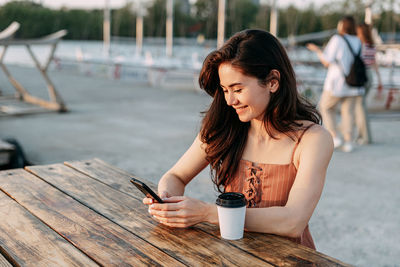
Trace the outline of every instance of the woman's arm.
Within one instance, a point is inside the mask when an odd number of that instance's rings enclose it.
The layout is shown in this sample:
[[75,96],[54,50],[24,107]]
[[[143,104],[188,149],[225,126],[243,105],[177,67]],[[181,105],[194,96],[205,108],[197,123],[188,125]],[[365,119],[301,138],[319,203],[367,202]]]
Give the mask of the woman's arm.
[[[295,181],[290,192],[287,204],[283,207],[257,208],[247,209],[245,227],[247,231],[271,233],[285,236],[296,237],[300,236],[304,230],[319,200],[323,187],[327,168],[333,152],[333,143],[331,135],[321,126],[314,126],[307,131],[298,147],[298,170]],[[218,218],[216,205],[207,203],[194,199],[183,196],[175,196],[166,199],[167,204],[160,204],[156,203],[151,205],[149,211],[155,218],[159,222],[172,227],[187,227],[197,223],[206,221],[211,223],[218,224]],[[181,181],[176,183],[184,188],[188,181],[181,178],[176,178]],[[158,190],[172,190],[166,185],[160,185]],[[176,173],[172,171],[174,177],[181,177],[182,173]],[[178,163],[186,163],[185,159],[181,159]],[[173,178],[168,176],[163,180],[166,181]],[[187,152],[188,154],[186,158],[190,159],[191,152]]]
[[216,224],[218,221],[217,210],[215,205],[201,201],[196,199],[183,196],[185,187],[196,175],[208,165],[206,158],[205,146],[201,141],[199,136],[197,136],[190,148],[186,152],[171,169],[164,174],[161,179],[158,186],[158,191],[161,197],[166,203],[164,204],[152,203],[152,199],[146,198],[142,201],[146,204],[152,204],[149,208],[149,213],[158,221],[166,225],[173,227],[187,227],[204,221]]
[[297,150],[298,170],[295,181],[290,191],[287,204],[283,207],[257,208],[247,209],[246,215],[245,228],[249,231],[270,233],[275,234],[292,237],[297,237],[301,235],[309,221],[322,193],[327,168],[333,152],[333,144],[331,135],[325,129],[320,126],[312,126],[304,135]]
[[202,170],[209,164],[206,159],[205,146],[201,141],[199,135],[198,135],[194,141],[191,146],[177,162],[174,166],[163,175],[159,182],[158,187],[158,191],[161,197],[182,196],[184,193],[184,189],[187,184]]
[[308,43],[306,46],[309,50],[315,52],[317,55],[320,61],[326,68],[329,67],[329,62],[324,58],[322,50],[316,45],[311,43]]

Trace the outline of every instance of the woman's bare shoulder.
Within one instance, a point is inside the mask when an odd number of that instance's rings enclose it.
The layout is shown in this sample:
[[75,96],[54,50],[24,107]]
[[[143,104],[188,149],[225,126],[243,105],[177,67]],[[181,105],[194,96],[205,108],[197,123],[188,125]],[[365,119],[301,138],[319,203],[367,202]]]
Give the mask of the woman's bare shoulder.
[[315,124],[310,127],[307,130],[304,134],[295,153],[295,164],[298,168],[301,157],[307,161],[314,161],[323,160],[328,164],[333,152],[333,140],[331,134],[322,126],[318,124]]
[[308,125],[310,126],[304,134],[303,139],[302,137],[301,143],[303,143],[303,145],[312,144],[329,148],[329,147],[333,147],[333,140],[331,135],[322,125],[316,124],[312,124]]

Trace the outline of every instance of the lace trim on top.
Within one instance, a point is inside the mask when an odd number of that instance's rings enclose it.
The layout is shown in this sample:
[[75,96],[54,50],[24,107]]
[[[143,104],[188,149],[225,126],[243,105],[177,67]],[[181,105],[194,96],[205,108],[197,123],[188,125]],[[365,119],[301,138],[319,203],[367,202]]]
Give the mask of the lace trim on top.
[[251,172],[245,176],[249,177],[245,179],[246,182],[244,186],[244,193],[247,200],[248,201],[247,206],[249,208],[254,207],[261,201],[262,197],[261,183],[260,176],[259,176],[261,171],[262,173],[262,168],[257,166],[247,166],[247,172]]

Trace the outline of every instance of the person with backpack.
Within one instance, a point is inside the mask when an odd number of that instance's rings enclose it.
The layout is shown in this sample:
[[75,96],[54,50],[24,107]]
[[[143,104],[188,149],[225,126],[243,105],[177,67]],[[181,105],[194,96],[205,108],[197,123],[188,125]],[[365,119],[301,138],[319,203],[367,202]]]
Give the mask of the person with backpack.
[[[325,126],[331,134],[334,140],[334,147],[337,148],[341,147],[344,152],[351,152],[353,148],[352,140],[353,136],[354,108],[355,100],[357,96],[362,96],[365,90],[364,86],[367,80],[365,66],[360,57],[361,53],[361,41],[356,35],[356,24],[353,16],[345,16],[339,22],[337,26],[338,34],[332,36],[328,43],[323,51],[319,47],[314,44],[307,44],[307,48],[312,51],[317,53],[319,59],[324,66],[328,68],[320,101],[319,106],[323,120]],[[336,119],[336,108],[341,104],[341,128],[342,138],[338,133]]]

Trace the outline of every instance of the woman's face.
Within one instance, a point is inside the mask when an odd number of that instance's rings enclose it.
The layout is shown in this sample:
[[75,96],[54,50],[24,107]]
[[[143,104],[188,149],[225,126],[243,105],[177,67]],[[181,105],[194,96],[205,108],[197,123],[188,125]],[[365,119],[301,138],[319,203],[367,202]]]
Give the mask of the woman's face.
[[229,63],[222,63],[218,69],[220,81],[220,85],[222,88],[227,105],[228,105],[234,108],[239,117],[240,121],[244,122],[248,122],[252,120],[263,120],[263,116],[270,99],[270,93],[276,91],[277,89],[273,89],[269,83],[265,86],[260,85],[257,78],[245,75]]

